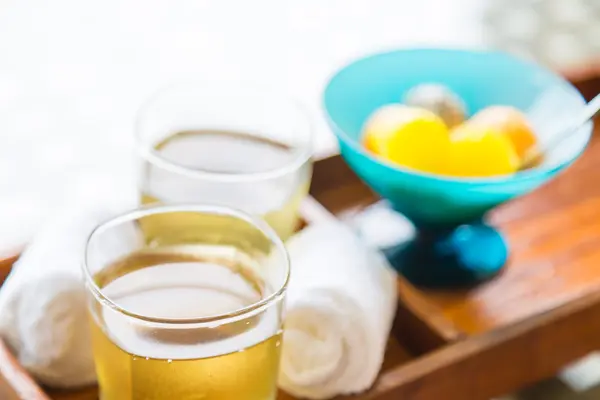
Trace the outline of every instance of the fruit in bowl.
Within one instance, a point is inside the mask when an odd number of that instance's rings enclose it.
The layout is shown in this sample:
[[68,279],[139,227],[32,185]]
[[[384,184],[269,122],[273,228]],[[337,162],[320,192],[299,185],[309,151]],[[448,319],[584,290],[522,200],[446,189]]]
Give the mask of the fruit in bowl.
[[514,174],[520,166],[520,160],[512,143],[503,133],[493,127],[479,127],[466,123],[453,130],[448,151],[442,171],[444,175],[460,177],[481,177]]
[[380,107],[369,119],[364,126],[363,144],[371,152],[394,163],[425,172],[438,173],[443,166],[442,159],[447,152],[449,134],[448,129],[443,120],[432,112],[424,109],[397,104]]
[[[342,157],[353,171],[375,192],[388,201],[391,207],[408,218],[416,228],[416,236],[385,250],[390,262],[414,284],[428,286],[452,286],[476,283],[494,276],[501,271],[508,257],[508,246],[501,233],[486,222],[486,213],[500,204],[527,193],[548,182],[574,162],[586,147],[591,135],[591,123],[587,124],[544,155],[543,162],[531,168],[521,169],[524,154],[552,140],[552,127],[580,112],[586,104],[579,92],[563,78],[539,66],[499,52],[435,49],[410,49],[378,54],[355,61],[335,73],[326,86],[323,97],[328,122],[338,141]],[[432,83],[438,86],[435,90],[428,89],[429,95],[418,94],[418,86]]]
[[451,128],[461,124],[465,121],[467,112],[466,106],[461,98],[455,93],[447,87],[442,84],[427,83],[429,84],[420,84],[409,90],[405,97],[404,104],[415,107],[424,108],[436,114],[445,122],[447,126]]
[[527,152],[535,150],[537,143],[537,139],[525,115],[514,107],[506,106],[489,106],[478,112],[470,119],[465,121],[465,108],[460,98],[450,90],[439,84],[423,84],[411,89],[406,101],[407,105],[386,105],[376,110],[368,119],[363,130],[362,139],[363,145],[374,154],[392,163],[424,172],[456,177],[481,177],[513,174],[518,170]]
[[509,106],[490,106],[480,111],[471,118],[470,124],[477,127],[485,127],[497,129],[500,133],[508,138],[513,146],[519,158],[522,160],[526,153],[537,146],[537,138],[526,117],[521,111]]

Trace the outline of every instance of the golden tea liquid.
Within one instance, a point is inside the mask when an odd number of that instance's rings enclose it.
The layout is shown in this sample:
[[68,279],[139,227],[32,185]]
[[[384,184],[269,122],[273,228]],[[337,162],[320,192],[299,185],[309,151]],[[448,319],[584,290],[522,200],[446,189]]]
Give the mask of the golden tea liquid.
[[[92,307],[92,339],[102,400],[164,400],[168,399],[239,400],[272,400],[276,398],[276,382],[281,344],[279,305],[270,308],[257,315],[222,325],[159,324],[132,318],[99,303]],[[104,269],[94,277],[102,292],[116,304],[132,313],[172,320],[213,316],[237,310],[255,303],[268,294],[269,289],[257,274],[257,267],[245,253],[226,248],[187,245],[147,250],[135,253]]]
[[[191,171],[191,174],[175,172],[148,162],[142,168],[141,199],[143,204],[156,203],[210,203],[223,205],[239,209],[262,217],[271,225],[282,239],[287,239],[296,229],[299,217],[298,213],[301,202],[308,192],[310,182],[311,168],[309,163],[286,173],[270,175],[270,172],[285,168],[298,156],[291,148],[281,143],[242,133],[227,131],[194,130],[175,133],[155,145],[154,150],[162,159]],[[179,220],[170,215],[168,220],[155,218],[151,224],[144,226],[150,232],[159,232],[164,228],[164,224],[177,224]],[[223,179],[213,176],[203,176],[202,172],[222,174]],[[245,179],[246,174],[258,174],[254,179]]]

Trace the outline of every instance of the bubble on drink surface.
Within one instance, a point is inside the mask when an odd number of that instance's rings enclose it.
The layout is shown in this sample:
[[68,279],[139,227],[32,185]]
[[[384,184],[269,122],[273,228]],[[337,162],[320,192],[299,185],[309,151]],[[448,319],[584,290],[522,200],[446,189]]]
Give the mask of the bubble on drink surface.
[[433,112],[437,115],[451,128],[464,122],[467,114],[466,107],[462,99],[450,89],[443,85],[435,83],[424,83],[416,86],[409,90],[404,98],[404,103],[409,106],[423,108]]

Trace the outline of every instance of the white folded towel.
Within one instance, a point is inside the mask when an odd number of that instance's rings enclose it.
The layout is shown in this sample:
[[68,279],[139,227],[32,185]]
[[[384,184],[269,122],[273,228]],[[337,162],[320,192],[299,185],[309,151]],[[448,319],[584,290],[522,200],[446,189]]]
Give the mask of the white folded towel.
[[87,314],[87,303],[81,268],[86,240],[94,227],[114,214],[131,207],[133,198],[124,193],[132,187],[115,185],[115,179],[110,177],[106,179],[90,174],[88,183],[78,185],[69,194],[70,202],[47,221],[18,260],[6,281],[0,289],[0,335],[15,353],[19,362],[39,381],[52,387],[73,387],[92,383],[96,380],[91,348],[90,335]]
[[60,213],[63,219],[50,224],[36,235],[32,244],[26,250],[16,264],[13,271],[0,291],[0,335],[15,352],[20,363],[39,381],[45,384],[58,387],[67,387],[87,384],[95,381],[95,372],[90,349],[91,345],[86,314],[86,296],[80,269],[86,237],[100,220],[88,213],[77,215]]
[[289,240],[287,244],[292,264],[292,270],[287,299],[287,308],[279,383],[281,388],[295,396],[316,399],[325,399],[340,394],[358,393],[371,387],[377,376],[382,364],[386,345],[397,304],[396,274],[378,251],[369,248],[348,228],[338,221],[328,221],[310,226]]

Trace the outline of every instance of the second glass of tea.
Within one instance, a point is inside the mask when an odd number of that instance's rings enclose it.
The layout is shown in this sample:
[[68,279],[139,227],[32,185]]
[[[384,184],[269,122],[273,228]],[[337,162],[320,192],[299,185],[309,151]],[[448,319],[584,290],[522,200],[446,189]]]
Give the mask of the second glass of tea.
[[[312,152],[312,132],[310,120],[303,107],[290,98],[269,91],[230,84],[202,83],[189,83],[169,87],[158,92],[144,105],[139,113],[136,127],[137,145],[142,161],[140,184],[142,204],[159,203],[209,203],[229,206],[260,216],[268,222],[283,240],[291,236],[298,224],[300,203],[308,191],[312,170],[310,159]],[[175,215],[168,220],[156,220],[157,226],[147,228],[159,232],[164,224],[175,224],[181,222]]]
[[[282,307],[289,276],[289,260],[282,242],[275,232],[262,220],[228,208],[202,205],[184,206],[145,207],[120,216],[99,226],[91,235],[87,243],[84,268],[92,326],[92,341],[101,400],[193,400],[276,400],[279,358],[281,349]],[[154,232],[151,244],[147,240],[147,226],[156,226],[156,220],[167,219],[179,215],[182,223],[166,226],[159,232]]]

